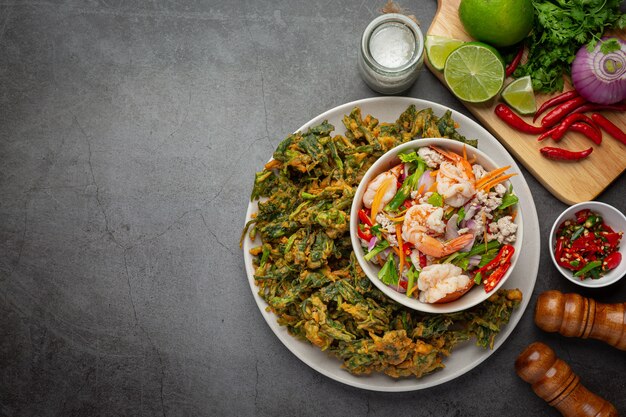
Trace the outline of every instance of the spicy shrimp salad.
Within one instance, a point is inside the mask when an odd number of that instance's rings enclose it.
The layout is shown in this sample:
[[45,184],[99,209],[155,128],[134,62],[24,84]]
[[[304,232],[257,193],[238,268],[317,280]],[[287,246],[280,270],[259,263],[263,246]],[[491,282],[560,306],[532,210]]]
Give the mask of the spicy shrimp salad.
[[378,175],[369,183],[363,196],[363,208],[358,213],[359,220],[358,235],[366,253],[363,258],[380,266],[378,276],[381,281],[395,290],[426,303],[445,303],[459,298],[473,286],[483,284],[486,292],[493,290],[511,265],[517,233],[516,215],[518,199],[511,187],[504,184],[514,174],[507,174],[508,166],[489,171],[468,156],[465,147],[462,155],[430,145],[399,156],[401,163],[389,170]]

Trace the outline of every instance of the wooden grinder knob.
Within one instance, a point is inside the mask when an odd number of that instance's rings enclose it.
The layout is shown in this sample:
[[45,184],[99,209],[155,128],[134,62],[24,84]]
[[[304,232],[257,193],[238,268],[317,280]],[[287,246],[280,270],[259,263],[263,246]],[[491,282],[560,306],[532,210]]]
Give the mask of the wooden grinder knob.
[[520,355],[515,362],[516,373],[524,380],[532,385],[532,389],[536,394],[558,410],[564,417],[618,417],[617,411],[611,403],[591,392],[582,385],[578,376],[574,374],[569,365],[557,357],[551,348],[540,342],[530,344]]
[[564,294],[558,291],[552,290],[541,294],[538,299],[535,311],[535,323],[543,330],[549,332],[557,332],[568,337],[591,338],[601,340],[621,350],[626,350],[626,303],[610,304],[603,304],[574,293]]

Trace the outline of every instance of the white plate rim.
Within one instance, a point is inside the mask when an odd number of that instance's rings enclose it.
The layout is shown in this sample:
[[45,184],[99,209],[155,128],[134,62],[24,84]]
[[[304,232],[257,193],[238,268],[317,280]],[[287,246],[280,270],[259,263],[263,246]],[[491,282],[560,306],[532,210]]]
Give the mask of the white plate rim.
[[[451,356],[443,360],[445,364],[455,358],[464,364],[451,369],[449,366],[419,379],[406,378],[397,380],[385,375],[355,376],[341,368],[341,361],[323,352],[318,348],[289,334],[286,327],[278,325],[275,314],[266,311],[267,304],[258,294],[258,289],[254,282],[254,269],[249,251],[255,244],[246,234],[243,242],[244,264],[252,294],[263,317],[270,328],[288,350],[306,364],[318,372],[334,380],[357,388],[385,392],[405,392],[429,388],[455,379],[476,367],[493,354],[507,339],[519,322],[531,299],[537,276],[539,265],[541,244],[538,218],[533,198],[529,188],[517,163],[504,147],[487,130],[465,115],[443,105],[425,100],[409,97],[386,96],[357,100],[337,106],[315,117],[295,131],[302,131],[325,120],[348,114],[356,106],[360,107],[363,114],[371,114],[383,121],[393,122],[380,117],[372,108],[389,107],[398,107],[398,111],[396,117],[411,104],[415,104],[417,108],[431,107],[438,116],[451,109],[453,118],[459,125],[459,131],[469,137],[467,130],[474,130],[479,140],[479,148],[492,148],[489,152],[485,151],[496,162],[503,165],[511,165],[511,171],[519,174],[510,179],[520,199],[520,204],[524,213],[524,250],[520,257],[517,268],[509,279],[508,284],[520,281],[516,286],[522,290],[524,296],[521,304],[512,314],[509,322],[497,336],[493,349],[484,350],[470,342],[455,348]],[[249,202],[245,222],[247,223],[257,208],[256,202]],[[343,134],[343,125],[336,122],[334,134]],[[462,356],[475,357],[468,361],[460,361]]]

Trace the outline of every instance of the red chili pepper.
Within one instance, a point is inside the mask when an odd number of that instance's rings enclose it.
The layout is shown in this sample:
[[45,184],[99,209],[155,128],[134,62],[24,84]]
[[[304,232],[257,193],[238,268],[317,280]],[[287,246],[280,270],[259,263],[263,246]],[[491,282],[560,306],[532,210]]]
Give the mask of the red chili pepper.
[[565,133],[574,122],[582,121],[592,126],[596,126],[595,125],[592,120],[587,116],[583,114],[579,113],[575,113],[567,116],[560,122],[556,129],[552,134],[552,138],[556,141],[560,140],[564,135]]
[[587,103],[577,108],[573,112],[579,113],[583,113],[593,111],[601,111],[605,110],[618,111],[626,111],[626,103],[609,105],[605,105],[593,103]]
[[496,268],[504,263],[509,262],[515,250],[513,246],[506,244],[500,248],[498,253],[495,258],[485,265],[474,272],[476,273],[480,273],[484,275],[495,270]]
[[591,139],[595,144],[600,145],[602,141],[602,134],[600,130],[588,124],[580,122],[575,122],[570,126],[570,130],[575,131],[581,133]]
[[400,287],[406,290],[408,285],[408,282],[406,281],[400,281],[399,284]]
[[578,224],[581,224],[585,222],[588,218],[591,213],[591,210],[589,209],[583,209],[575,213],[575,216]]
[[622,256],[620,252],[613,252],[613,253],[607,256],[603,261],[602,266],[602,270],[605,271],[611,270],[616,268],[621,262],[622,258]]
[[622,236],[620,233],[610,232],[600,232],[600,235],[604,238],[605,238],[607,243],[612,247],[610,248],[616,248],[620,241]]
[[565,247],[566,237],[562,236],[557,239],[557,241],[555,249],[555,256],[558,260],[561,256]]
[[422,268],[422,269],[426,267],[428,263],[426,255],[424,254],[420,251],[419,254],[419,260],[420,268]]
[[543,112],[549,108],[570,100],[579,96],[578,92],[575,90],[571,90],[569,91],[554,97],[548,100],[542,104],[535,114],[533,121],[534,122]]
[[357,233],[360,238],[365,240],[369,242],[372,238],[373,237],[369,231],[370,230],[364,231],[363,231],[359,228],[357,228]]
[[576,97],[565,102],[559,106],[552,110],[542,119],[541,124],[544,129],[548,128],[553,126],[570,113],[575,109],[587,102],[583,97]]
[[593,233],[589,233],[578,238],[572,242],[571,250],[581,253],[588,252],[595,253],[600,249],[596,243],[596,239]]
[[543,133],[545,129],[541,127],[534,126],[529,124],[519,117],[514,111],[504,104],[500,103],[496,107],[494,111],[497,116],[511,127],[519,131],[532,134],[538,134]]
[[408,199],[404,201],[403,206],[407,208],[407,209],[414,205],[413,201],[409,199]]
[[552,136],[552,135],[558,128],[558,126],[556,126],[546,131],[540,135],[537,139],[537,141],[542,141],[547,138]]
[[368,226],[372,227],[373,225],[371,220],[365,210],[361,209],[358,213],[358,216],[361,221],[362,222]]
[[564,249],[564,250],[561,256],[556,258],[559,265],[565,268],[573,271],[577,271],[583,268],[587,263],[583,257],[579,254],[568,249]]
[[411,253],[413,248],[414,248],[414,245],[409,242],[403,242],[403,247],[405,255],[410,256]]
[[554,147],[545,147],[540,149],[540,152],[546,157],[550,159],[561,160],[570,160],[572,161],[584,159],[592,153],[593,148],[589,148],[585,150],[581,151],[570,151],[565,149]]
[[626,134],[619,127],[614,124],[609,120],[603,116],[597,113],[593,113],[591,117],[599,126],[616,139],[626,145]]
[[504,275],[511,265],[512,263],[508,262],[499,266],[484,282],[484,289],[486,293],[492,291],[501,280]]
[[524,49],[524,45],[522,44],[519,49],[517,53],[511,62],[511,63],[506,66],[506,77],[511,76],[518,66],[521,61],[523,55]]
[[601,227],[605,232],[614,233],[615,233],[613,229],[608,225],[606,223],[602,223]]

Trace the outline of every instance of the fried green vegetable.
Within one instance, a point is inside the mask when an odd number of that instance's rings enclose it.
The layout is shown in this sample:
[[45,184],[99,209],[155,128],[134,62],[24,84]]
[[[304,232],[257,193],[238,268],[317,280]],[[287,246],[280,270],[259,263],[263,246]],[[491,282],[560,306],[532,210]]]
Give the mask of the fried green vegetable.
[[286,326],[292,335],[305,340],[339,358],[348,371],[355,374],[382,372],[393,377],[420,377],[443,367],[442,361],[459,342],[474,338],[480,347],[492,347],[496,336],[522,298],[518,290],[502,290],[480,305],[461,313],[430,315],[408,309],[389,299],[369,281],[356,260],[349,237],[349,211],[357,185],[369,167],[385,152],[402,143],[422,137],[445,137],[471,143],[458,133],[449,112],[439,119],[429,108],[419,111],[411,105],[394,123],[381,123],[371,116],[362,117],[359,107],[344,117],[345,135],[330,136],[334,127],[326,122],[311,128],[305,133],[297,132],[284,139],[263,171],[256,174],[251,199],[259,199],[257,213],[244,230],[244,235],[249,229],[251,238],[260,237],[262,244],[250,251],[255,257],[255,279],[261,296],[276,315],[280,324]]

